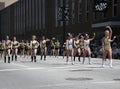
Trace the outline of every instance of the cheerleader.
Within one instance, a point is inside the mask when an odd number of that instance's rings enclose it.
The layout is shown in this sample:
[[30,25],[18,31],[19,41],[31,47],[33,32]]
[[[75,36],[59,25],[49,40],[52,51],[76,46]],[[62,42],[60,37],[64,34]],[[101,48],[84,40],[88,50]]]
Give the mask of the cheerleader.
[[36,61],[36,59],[37,49],[39,45],[39,43],[36,39],[36,36],[34,34],[32,37],[32,41],[30,42],[31,52],[31,62],[33,62],[33,59],[35,63]]
[[25,44],[23,39],[20,44],[20,56],[26,57],[25,56]]
[[85,60],[85,47],[84,38],[85,37],[81,36],[80,43],[79,44],[82,56],[83,56],[83,60]]
[[67,54],[66,52],[67,56],[67,61],[66,61],[68,65],[69,60],[69,56],[71,56],[71,61],[73,66],[74,64],[73,55],[74,51],[73,44],[73,38],[71,33],[68,33],[69,36],[67,40],[66,41],[66,50]]
[[9,41],[9,36],[6,36],[5,44],[4,47],[5,47],[4,54],[4,61],[6,64],[6,56],[8,56],[8,63],[10,63],[10,56],[12,47],[12,43],[10,39]]
[[46,60],[46,56],[47,48],[46,43],[51,40],[45,38],[45,35],[44,37],[43,35],[42,40],[40,43],[41,53],[41,61],[44,54],[44,62]]
[[109,58],[109,66],[112,67],[112,53],[111,42],[113,42],[115,40],[116,36],[114,36],[113,40],[111,40],[112,34],[112,30],[110,26],[106,26],[105,31],[105,35],[102,40],[102,49],[103,53],[102,66],[102,67],[106,66],[104,64],[107,54]]
[[2,59],[2,42],[0,40],[0,56]]
[[13,38],[12,47],[12,61],[13,61],[15,55],[15,61],[17,61],[17,57],[18,51],[19,43],[16,39],[16,37]]
[[1,43],[0,41],[0,57],[2,58],[4,51],[4,43],[5,41],[3,39]]
[[66,55],[66,43],[64,43],[62,47],[63,51],[63,58],[64,60],[64,56]]
[[[91,41],[95,38],[95,32],[94,35],[92,38],[89,38],[89,35],[87,33],[84,40],[85,48],[85,56],[88,56],[89,62],[90,65],[91,63],[91,55],[90,42]],[[83,65],[85,62],[85,58],[83,61]]]
[[50,51],[51,49],[50,54],[51,56],[55,56],[55,45],[54,40],[51,40],[50,45],[51,46],[50,49],[51,47]]
[[58,57],[59,56],[60,48],[60,43],[58,39],[55,43],[55,57]]
[[80,44],[79,36],[77,36],[76,38],[75,36],[74,43],[74,60],[75,62],[75,58],[78,52],[78,60],[80,63],[80,58],[81,52],[79,44]]
[[29,56],[30,54],[31,49],[30,44],[27,40],[25,46],[25,52],[26,56]]

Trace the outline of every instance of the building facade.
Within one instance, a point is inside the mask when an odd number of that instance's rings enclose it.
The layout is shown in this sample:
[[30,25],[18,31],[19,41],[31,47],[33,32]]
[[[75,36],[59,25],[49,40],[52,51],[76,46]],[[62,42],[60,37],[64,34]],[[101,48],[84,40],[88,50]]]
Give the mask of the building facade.
[[5,3],[4,2],[0,2],[0,10],[4,9],[5,7]]
[[[4,2],[0,2],[0,11],[5,8],[5,3]],[[1,17],[0,19],[0,28],[1,26]],[[2,35],[1,32],[1,28],[0,31],[0,37]],[[0,15],[1,15],[1,14],[0,13]]]
[[[39,40],[40,38],[41,40],[41,36],[44,35],[50,38],[54,36],[62,40],[63,36],[67,34],[67,32],[71,32],[74,34],[89,32],[93,32],[94,31],[99,32],[103,31],[105,26],[107,25],[111,25],[114,29],[118,29],[119,31],[120,11],[119,12],[120,5],[120,1],[118,0],[107,0],[108,4],[108,8],[103,12],[95,12],[93,8],[94,4],[94,0],[19,0],[19,1],[4,9],[0,12],[0,16],[1,22],[0,20],[1,26],[0,28],[1,32],[1,39],[2,39],[7,35],[9,35],[11,37],[15,36],[19,39],[30,39],[33,34],[37,36]],[[64,21],[63,19],[64,16]]]
[[115,34],[120,34],[120,9],[119,11],[120,7],[120,1],[118,0],[107,0],[108,4],[108,6],[106,10],[102,12],[93,12],[93,22],[92,26],[93,30],[99,33],[99,34],[103,33],[105,26],[109,25],[110,26],[112,27],[114,35]]

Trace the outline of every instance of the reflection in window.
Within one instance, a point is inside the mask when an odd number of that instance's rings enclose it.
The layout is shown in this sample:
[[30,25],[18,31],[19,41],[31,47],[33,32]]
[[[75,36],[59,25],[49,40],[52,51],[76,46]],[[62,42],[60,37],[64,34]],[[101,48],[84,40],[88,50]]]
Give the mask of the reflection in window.
[[75,24],[75,0],[72,0],[72,24]]
[[62,20],[62,16],[63,4],[63,0],[56,0],[56,4],[55,2],[56,6],[56,28],[58,26],[62,26],[63,24]]
[[66,23],[67,26],[69,23],[69,0],[65,0],[65,5],[67,13],[66,18],[67,18]]
[[63,26],[63,9],[64,9],[64,13],[64,18],[66,22],[66,25],[70,24],[69,23],[69,0],[64,0],[65,4],[65,8],[64,8],[63,7],[63,0],[56,0],[56,4],[55,2],[56,6],[56,27],[59,26]]
[[117,5],[118,7],[117,1],[119,0],[113,0],[113,11],[112,9],[113,13],[113,16],[117,16],[118,12],[117,14],[117,7],[118,9]]
[[95,11],[93,14],[93,20],[95,21],[97,18],[97,13]]
[[85,16],[87,22],[89,18],[89,1],[91,0],[85,0],[85,4],[86,14],[86,18]]
[[78,0],[78,22],[79,24],[82,20],[82,0]]
[[42,0],[42,16],[43,28],[45,28],[45,0]]

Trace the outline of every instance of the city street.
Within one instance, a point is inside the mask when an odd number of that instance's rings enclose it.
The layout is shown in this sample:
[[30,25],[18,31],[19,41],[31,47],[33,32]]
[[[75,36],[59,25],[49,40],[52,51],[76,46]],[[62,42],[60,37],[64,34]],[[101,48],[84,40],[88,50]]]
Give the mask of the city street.
[[108,64],[109,62],[107,59],[106,63],[106,67],[104,68],[101,67],[101,59],[98,59],[92,58],[92,65],[88,65],[88,61],[86,57],[86,63],[84,64],[78,62],[77,57],[75,65],[71,65],[71,63],[67,64],[66,65],[66,60],[61,57],[57,58],[53,57],[47,57],[47,60],[45,61],[43,60],[41,61],[39,56],[37,56],[37,63],[34,63],[30,62],[30,57],[22,58],[18,57],[18,61],[16,62],[11,62],[10,64],[6,63],[7,64],[3,63],[3,59],[0,59],[0,89],[120,89],[120,60],[113,60],[113,68],[109,68]]

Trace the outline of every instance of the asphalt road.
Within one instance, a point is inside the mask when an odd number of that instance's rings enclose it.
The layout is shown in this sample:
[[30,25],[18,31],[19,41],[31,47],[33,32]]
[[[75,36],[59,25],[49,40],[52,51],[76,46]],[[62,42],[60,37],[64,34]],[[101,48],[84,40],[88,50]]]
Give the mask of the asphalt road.
[[41,61],[39,55],[37,58],[37,63],[31,63],[30,61],[30,57],[26,58],[22,58],[18,57],[18,61],[16,62],[11,62],[10,64],[6,63],[7,64],[3,63],[3,59],[0,59],[0,89],[120,89],[120,60],[113,60],[113,68],[109,68],[108,64],[109,62],[107,59],[106,63],[106,67],[104,68],[101,67],[101,59],[98,59],[92,58],[92,65],[89,65],[86,57],[86,63],[84,64],[80,63],[76,60],[75,66],[70,64],[72,63],[66,64],[66,60],[61,57],[57,58],[51,57],[47,57],[47,60],[45,61]]

